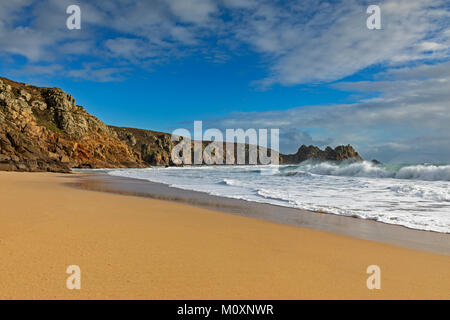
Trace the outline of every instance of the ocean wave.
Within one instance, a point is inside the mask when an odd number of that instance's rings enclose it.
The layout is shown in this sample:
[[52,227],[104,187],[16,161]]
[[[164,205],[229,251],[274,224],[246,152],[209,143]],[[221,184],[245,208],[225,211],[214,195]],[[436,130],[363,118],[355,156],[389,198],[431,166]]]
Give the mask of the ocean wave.
[[411,179],[431,181],[450,181],[450,165],[443,166],[427,165],[418,165],[414,166],[407,166],[400,169],[396,174],[396,178],[401,179]]
[[282,176],[307,176],[307,174],[312,174],[336,176],[379,178],[405,179],[412,180],[437,181],[450,181],[450,165],[414,165],[400,166],[378,165],[368,161],[348,163],[322,162],[308,162],[308,161],[295,166],[291,166],[287,167],[279,173]]
[[244,186],[244,183],[238,180],[231,179],[227,179],[227,177],[225,180],[224,178],[220,184],[223,184],[231,186]]
[[450,202],[450,191],[446,190],[434,190],[429,187],[418,186],[407,184],[409,185],[404,185],[392,186],[387,189],[392,191],[396,194],[403,196],[411,196],[434,201],[442,202],[442,201],[446,202]]

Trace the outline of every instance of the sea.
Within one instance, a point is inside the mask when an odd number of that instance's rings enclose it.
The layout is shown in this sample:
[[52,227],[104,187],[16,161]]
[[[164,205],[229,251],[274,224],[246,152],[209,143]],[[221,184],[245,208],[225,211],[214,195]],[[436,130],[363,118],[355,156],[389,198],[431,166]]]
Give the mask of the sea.
[[207,193],[212,195],[302,209],[319,212],[373,220],[385,223],[399,225],[410,228],[450,234],[450,165],[421,164],[411,165],[399,165],[377,164],[370,162],[313,162],[307,161],[297,165],[263,166],[210,166],[156,167],[144,169],[128,169],[106,170],[108,175],[133,178],[166,184],[173,187]]

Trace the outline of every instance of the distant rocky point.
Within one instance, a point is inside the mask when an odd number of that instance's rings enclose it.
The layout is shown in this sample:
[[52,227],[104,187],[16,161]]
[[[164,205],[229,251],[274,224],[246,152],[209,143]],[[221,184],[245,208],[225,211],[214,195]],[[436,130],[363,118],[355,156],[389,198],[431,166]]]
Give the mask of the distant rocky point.
[[349,145],[345,146],[339,146],[334,149],[328,146],[323,150],[315,146],[309,145],[311,146],[302,145],[295,154],[287,155],[280,155],[281,162],[285,164],[296,164],[307,160],[328,161],[341,161],[346,160],[363,161],[362,157],[355,151],[353,147]]
[[[77,105],[72,96],[57,88],[38,87],[12,81],[5,78],[0,78],[0,171],[37,171],[70,172],[72,168],[142,168],[154,165],[173,166],[170,155],[175,143],[171,139],[170,134],[147,130],[109,126],[90,114],[81,106]],[[295,155],[280,155],[280,162],[285,164],[298,163],[307,159],[340,161],[348,159],[363,160],[351,146],[341,146],[334,149],[328,147],[323,151],[313,146],[302,146]],[[245,145],[246,154],[249,146]]]

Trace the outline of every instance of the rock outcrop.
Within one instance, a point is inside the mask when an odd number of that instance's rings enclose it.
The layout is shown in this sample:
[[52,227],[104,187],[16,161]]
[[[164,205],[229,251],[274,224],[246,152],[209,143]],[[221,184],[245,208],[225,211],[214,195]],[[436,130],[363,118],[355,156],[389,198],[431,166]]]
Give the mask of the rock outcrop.
[[126,167],[141,167],[145,165],[140,156],[118,138],[116,133],[102,122],[85,111],[83,107],[76,105],[75,100],[72,96],[57,88],[40,88],[0,78],[0,170],[21,171],[41,171],[70,172],[71,167],[105,168]]
[[135,152],[140,155],[141,159],[148,165],[159,166],[171,165],[171,152],[174,145],[169,134],[149,130],[129,128],[110,126],[110,129],[114,131],[122,142],[130,147]]
[[382,165],[383,163],[375,159],[373,159],[372,161],[371,159],[372,164],[377,165]]
[[287,164],[296,164],[307,160],[326,161],[341,161],[346,160],[357,161],[361,161],[363,160],[359,154],[355,151],[353,147],[349,145],[345,146],[339,146],[334,149],[327,147],[324,151],[315,146],[310,146],[302,145],[295,154],[289,155],[281,155],[280,163]]

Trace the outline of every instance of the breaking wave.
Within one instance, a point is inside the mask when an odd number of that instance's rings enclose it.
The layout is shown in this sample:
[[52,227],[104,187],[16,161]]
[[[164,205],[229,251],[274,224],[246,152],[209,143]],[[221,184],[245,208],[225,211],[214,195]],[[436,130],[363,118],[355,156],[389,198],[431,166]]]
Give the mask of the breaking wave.
[[307,161],[295,166],[289,166],[281,169],[279,175],[286,176],[304,176],[310,174],[338,176],[355,177],[383,178],[404,179],[430,181],[450,181],[450,165],[431,165],[427,164],[417,165],[378,165],[368,161],[348,163],[322,162],[311,162]]

